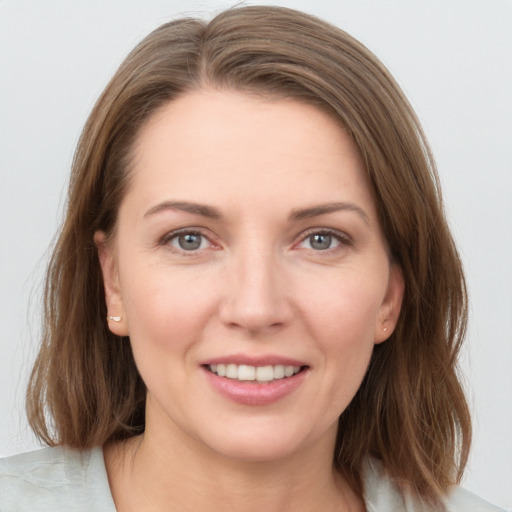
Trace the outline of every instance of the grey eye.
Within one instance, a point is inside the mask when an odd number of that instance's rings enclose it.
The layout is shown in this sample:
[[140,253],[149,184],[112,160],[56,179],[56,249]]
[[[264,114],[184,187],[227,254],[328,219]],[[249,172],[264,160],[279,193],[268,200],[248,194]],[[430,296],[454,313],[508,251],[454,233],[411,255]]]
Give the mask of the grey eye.
[[332,236],[328,234],[319,233],[319,234],[310,235],[309,240],[311,248],[317,250],[325,250],[331,248],[332,240]]
[[187,251],[193,251],[198,249],[202,247],[203,241],[203,235],[196,233],[187,233],[185,234],[179,235],[172,241],[172,245],[178,245],[180,249]]

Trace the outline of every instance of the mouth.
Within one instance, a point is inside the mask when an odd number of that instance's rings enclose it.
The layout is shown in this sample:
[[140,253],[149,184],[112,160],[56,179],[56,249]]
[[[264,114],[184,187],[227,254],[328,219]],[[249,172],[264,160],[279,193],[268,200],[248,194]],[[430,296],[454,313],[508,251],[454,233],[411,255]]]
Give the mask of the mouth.
[[307,369],[307,366],[275,365],[256,366],[241,364],[228,363],[224,364],[205,364],[204,368],[217,376],[238,381],[260,383],[268,383],[290,378]]

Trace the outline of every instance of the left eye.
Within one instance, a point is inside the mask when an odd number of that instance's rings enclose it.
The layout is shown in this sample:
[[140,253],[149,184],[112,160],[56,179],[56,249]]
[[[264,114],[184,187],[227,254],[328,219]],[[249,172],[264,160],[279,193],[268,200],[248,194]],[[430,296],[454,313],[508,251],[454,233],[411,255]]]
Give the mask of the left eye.
[[199,233],[195,232],[185,232],[177,234],[170,238],[168,243],[173,247],[185,251],[194,251],[207,248],[209,244],[208,239],[203,235]]
[[339,237],[335,235],[330,233],[325,233],[319,232],[308,235],[301,243],[300,246],[303,248],[312,249],[316,251],[321,251],[325,250],[332,249],[340,245],[340,241]]

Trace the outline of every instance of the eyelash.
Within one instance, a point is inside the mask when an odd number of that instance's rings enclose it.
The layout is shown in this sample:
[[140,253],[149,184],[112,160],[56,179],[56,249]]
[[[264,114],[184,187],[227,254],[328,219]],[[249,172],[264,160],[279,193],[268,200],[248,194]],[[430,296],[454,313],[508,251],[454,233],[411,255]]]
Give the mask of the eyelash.
[[192,256],[197,255],[200,251],[205,249],[188,250],[172,246],[171,243],[173,240],[186,235],[194,235],[199,236],[208,241],[209,245],[216,245],[210,239],[210,238],[203,233],[201,229],[195,228],[182,228],[168,233],[161,238],[158,245],[167,247],[174,252],[178,253],[185,256]]
[[349,247],[353,245],[353,242],[350,236],[343,232],[337,230],[326,228],[311,228],[302,234],[299,243],[299,245],[303,243],[315,235],[320,235],[329,236],[336,240],[339,244],[334,247],[330,247],[326,249],[320,249],[316,250],[312,249],[306,249],[319,253],[331,254],[343,249],[345,247]]
[[[312,228],[301,234],[300,240],[294,246],[302,244],[315,235],[330,236],[339,243],[334,247],[329,247],[325,249],[320,249],[316,250],[312,248],[305,249],[318,253],[331,254],[346,247],[352,246],[353,242],[350,236],[343,232],[337,230],[326,228]],[[193,256],[205,249],[188,250],[172,246],[170,242],[181,236],[190,235],[197,235],[208,241],[211,247],[216,245],[207,235],[203,233],[201,229],[195,228],[184,228],[167,233],[161,238],[158,245],[167,247],[173,251],[186,256]]]

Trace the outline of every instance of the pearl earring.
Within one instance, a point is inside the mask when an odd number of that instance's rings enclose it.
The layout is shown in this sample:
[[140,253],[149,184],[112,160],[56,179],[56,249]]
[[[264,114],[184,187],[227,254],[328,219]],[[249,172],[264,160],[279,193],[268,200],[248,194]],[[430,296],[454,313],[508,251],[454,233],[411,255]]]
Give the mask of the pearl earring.
[[114,321],[115,322],[120,322],[122,318],[121,316],[109,316],[111,315],[107,316],[107,319],[110,320]]

